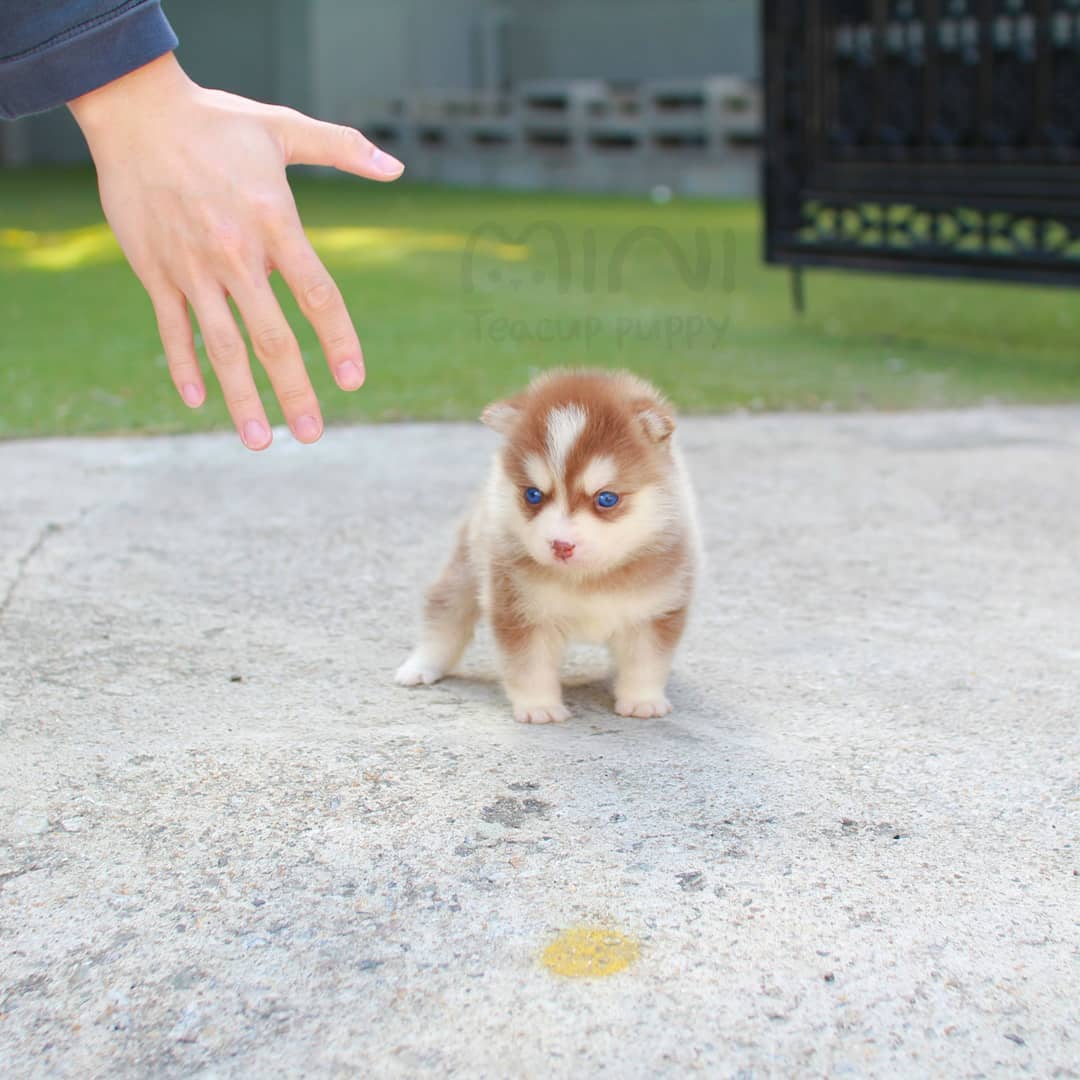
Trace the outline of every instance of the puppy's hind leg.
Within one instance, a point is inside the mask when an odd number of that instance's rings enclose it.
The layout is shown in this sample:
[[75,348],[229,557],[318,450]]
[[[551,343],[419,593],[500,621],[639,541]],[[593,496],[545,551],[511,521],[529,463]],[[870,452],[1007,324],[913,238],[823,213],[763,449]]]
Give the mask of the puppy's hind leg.
[[400,685],[409,686],[434,683],[443,677],[457,662],[471,639],[480,611],[476,579],[467,555],[466,532],[464,526],[459,532],[455,550],[439,578],[427,591],[419,643],[407,660],[398,668],[395,678]]

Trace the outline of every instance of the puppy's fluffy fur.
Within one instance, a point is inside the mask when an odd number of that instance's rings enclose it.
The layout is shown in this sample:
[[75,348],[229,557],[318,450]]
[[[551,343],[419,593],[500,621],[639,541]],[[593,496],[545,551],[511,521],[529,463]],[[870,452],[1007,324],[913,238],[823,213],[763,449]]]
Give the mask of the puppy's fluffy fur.
[[481,613],[490,619],[501,660],[504,683],[517,720],[541,724],[567,718],[557,669],[564,646],[571,639],[608,643],[615,659],[615,711],[625,716],[659,717],[672,709],[664,693],[674,651],[684,627],[700,554],[694,501],[674,435],[674,412],[654,387],[629,373],[553,372],[537,379],[520,395],[488,406],[482,422],[506,438],[482,493],[459,532],[455,552],[428,593],[419,645],[396,673],[402,685],[432,684],[458,661]]

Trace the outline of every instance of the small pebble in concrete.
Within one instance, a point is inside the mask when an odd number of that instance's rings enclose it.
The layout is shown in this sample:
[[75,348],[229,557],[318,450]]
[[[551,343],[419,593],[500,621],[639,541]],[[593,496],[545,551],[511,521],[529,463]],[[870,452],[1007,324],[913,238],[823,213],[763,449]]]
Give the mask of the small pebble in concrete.
[[705,886],[705,880],[703,872],[699,871],[692,871],[680,873],[676,875],[681,889],[688,892],[701,891]]
[[542,800],[534,798],[527,798],[521,801],[511,797],[501,796],[492,804],[483,808],[481,816],[483,822],[516,829],[521,827],[527,814],[545,817],[551,805]]
[[564,931],[542,952],[541,959],[543,965],[554,974],[566,977],[607,977],[625,969],[639,958],[640,946],[636,940],[614,929],[578,927]]

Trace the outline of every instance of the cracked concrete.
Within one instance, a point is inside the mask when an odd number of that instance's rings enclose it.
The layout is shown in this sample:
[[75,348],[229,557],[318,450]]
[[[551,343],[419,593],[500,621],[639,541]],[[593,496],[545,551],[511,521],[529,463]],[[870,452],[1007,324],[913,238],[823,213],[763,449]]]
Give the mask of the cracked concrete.
[[[710,564],[670,692],[677,712],[665,722],[613,716],[602,655],[582,649],[568,663],[573,720],[556,729],[515,726],[497,687],[486,636],[468,653],[459,678],[413,693],[393,686],[391,674],[411,642],[419,588],[445,550],[454,516],[485,469],[493,437],[472,425],[335,429],[313,449],[282,440],[267,456],[248,456],[230,436],[0,444],[0,1073],[21,1077],[530,1076],[777,1075],[1074,1077],[1080,1075],[1079,676],[1080,660],[1080,409],[1005,409],[884,416],[786,416],[685,421],[683,440],[700,491]],[[562,930],[605,927],[633,942],[635,961],[607,979],[561,979],[540,962]]]
[[0,619],[4,615],[12,602],[27,565],[42,548],[50,535],[59,530],[61,526],[51,522],[44,525],[28,549],[16,560],[14,573],[11,577],[6,590],[0,601]]

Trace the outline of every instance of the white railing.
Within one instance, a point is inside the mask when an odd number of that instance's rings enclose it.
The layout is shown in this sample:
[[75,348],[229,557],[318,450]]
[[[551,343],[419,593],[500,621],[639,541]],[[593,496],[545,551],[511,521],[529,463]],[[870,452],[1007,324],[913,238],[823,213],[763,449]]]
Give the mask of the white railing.
[[525,83],[506,95],[463,91],[425,91],[388,100],[357,103],[348,119],[406,161],[411,178],[497,186],[602,190],[649,190],[659,185],[693,194],[756,194],[758,147],[763,122],[761,94],[757,85],[732,75],[697,79],[671,79],[624,86],[593,80],[549,80]]

